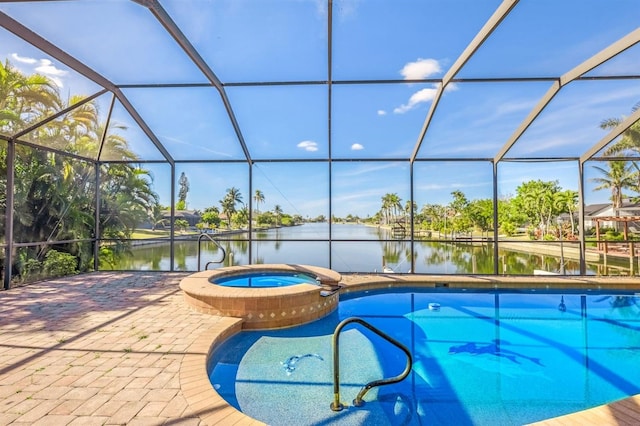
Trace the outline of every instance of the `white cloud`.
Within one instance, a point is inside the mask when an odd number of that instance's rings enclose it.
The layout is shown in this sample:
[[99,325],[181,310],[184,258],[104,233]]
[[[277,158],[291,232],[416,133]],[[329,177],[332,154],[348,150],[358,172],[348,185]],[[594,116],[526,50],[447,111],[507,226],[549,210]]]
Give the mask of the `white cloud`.
[[51,76],[56,76],[60,77],[65,75],[69,72],[56,68],[50,60],[46,59],[40,59],[40,65],[35,68],[38,72]]
[[363,144],[355,143],[351,145],[351,150],[363,150],[364,148]]
[[18,62],[29,64],[34,64],[38,62],[37,59],[33,58],[23,57],[19,56],[17,53],[13,53],[9,56],[11,56],[11,58]]
[[46,76],[52,80],[58,87],[62,88],[65,85],[60,77],[62,77],[68,74],[68,72],[57,68],[53,64],[50,60],[46,59],[40,59],[40,65],[35,68],[36,71]]
[[394,111],[395,114],[402,114],[409,111],[413,109],[422,103],[431,102],[434,98],[437,92],[437,86],[432,88],[425,88],[420,90],[412,95],[407,103],[395,108]]
[[[441,66],[437,60],[433,59],[427,59],[419,58],[414,62],[408,62],[400,71],[405,80],[416,80],[423,79],[442,72]],[[393,111],[396,114],[402,114],[409,111],[422,103],[432,101],[436,95],[438,86],[434,84],[432,88],[425,88],[413,94],[407,103],[395,108]],[[449,84],[444,91],[457,90],[456,84]],[[378,115],[386,115],[386,110],[378,110]]]
[[433,59],[426,59],[418,58],[418,60],[414,62],[410,62],[405,65],[400,72],[404,78],[406,80],[423,79],[438,73],[442,72],[440,65],[437,60]]
[[318,150],[318,147],[316,142],[312,141],[303,141],[299,143],[298,142],[297,147],[309,152],[314,152]]
[[21,56],[16,53],[11,53],[11,58],[17,62],[29,65],[35,65],[34,70],[38,73],[47,77],[53,81],[58,87],[63,87],[64,85],[61,77],[67,76],[68,71],[63,70],[56,67],[50,59],[39,59]]

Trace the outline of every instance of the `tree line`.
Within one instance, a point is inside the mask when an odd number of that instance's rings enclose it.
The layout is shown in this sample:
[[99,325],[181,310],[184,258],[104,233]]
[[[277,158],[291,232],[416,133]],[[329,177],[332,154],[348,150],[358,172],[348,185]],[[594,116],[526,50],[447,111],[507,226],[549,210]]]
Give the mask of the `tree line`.
[[[107,242],[100,245],[100,260],[108,262],[110,257],[127,250],[133,233],[144,222],[158,222],[163,210],[153,189],[153,175],[140,165],[125,136],[127,128],[111,121],[108,127],[95,100],[79,95],[63,97],[58,86],[46,77],[38,74],[24,75],[7,60],[0,64],[0,135],[18,135],[22,143],[14,143],[13,238],[21,247],[13,247],[13,273],[23,276],[43,274],[66,274],[90,269],[93,262],[95,237]],[[488,231],[493,229],[493,199],[469,200],[462,191],[454,191],[448,205],[428,204],[418,209],[415,203],[403,202],[396,194],[385,194],[381,200],[381,209],[372,217],[363,220],[352,214],[341,220],[360,220],[389,225],[412,215],[418,229],[451,230],[455,232]],[[521,184],[513,197],[498,200],[498,224],[502,233],[510,235],[525,226],[536,238],[547,238],[554,233],[553,219],[565,212],[572,219],[577,209],[577,192],[560,188],[557,181],[534,180]],[[593,179],[597,190],[608,190],[614,210],[619,210],[625,198],[635,199],[640,191],[640,168],[636,161],[619,158],[637,158],[640,153],[640,124],[636,123],[623,133],[621,138],[604,151],[605,156],[617,157],[616,161],[603,161],[592,167],[600,174]],[[250,215],[243,196],[237,188],[231,186],[217,204],[201,211],[201,228],[214,226],[243,227],[248,225]],[[257,189],[253,195],[255,209],[252,216],[257,226],[283,226],[306,222],[326,222],[325,216],[309,218],[288,214],[277,204],[272,210],[260,210],[265,202],[265,194]],[[9,143],[0,139],[0,209],[4,215],[7,208],[7,183]],[[189,181],[183,173],[179,182],[178,207],[185,208]],[[607,119],[600,124],[604,130],[620,124],[621,119]],[[570,219],[565,232],[569,235],[576,233],[574,220]],[[0,221],[0,236],[4,239],[7,230],[5,221]]]
[[[195,225],[200,230],[224,227],[229,228],[248,228],[249,222],[249,211],[242,194],[237,187],[226,188],[225,196],[217,202],[220,204],[207,207],[202,210],[194,210],[195,214],[200,217],[200,222]],[[270,227],[291,226],[308,222],[324,222],[326,217],[322,216],[311,219],[304,219],[302,215],[285,213],[280,205],[276,204],[271,210],[260,211],[260,206],[264,204],[266,199],[264,194],[260,189],[254,191],[253,200],[255,207],[252,218],[256,227]],[[179,199],[176,205],[176,210],[184,210],[186,206],[186,201],[189,185],[187,176],[182,172],[179,182]],[[189,225],[187,221],[182,219],[177,219],[173,224],[180,229],[186,229]]]
[[[13,239],[16,243],[35,243],[14,249],[12,271],[24,279],[28,276],[49,275],[61,275],[90,269],[93,261],[94,237],[112,240],[112,244],[103,245],[101,249],[107,258],[110,252],[123,249],[135,228],[151,216],[158,207],[158,196],[152,189],[152,175],[136,163],[138,157],[131,151],[123,133],[127,129],[112,122],[107,130],[96,101],[77,95],[64,99],[57,85],[42,75],[24,75],[7,61],[0,63],[0,133],[7,135],[23,134],[19,138],[32,145],[15,143]],[[0,173],[3,189],[0,193],[0,208],[4,214],[7,207],[7,175],[8,143],[0,142]],[[111,163],[96,163],[82,158],[99,160],[98,155],[123,162]],[[4,240],[6,223],[0,221],[0,233]],[[96,215],[96,196],[100,197],[99,215]]]
[[[451,233],[462,234],[476,232],[488,232],[494,230],[494,204],[491,198],[469,200],[465,193],[459,190],[451,191],[452,200],[446,204],[425,204],[419,210],[415,204],[408,201],[403,204],[401,198],[396,194],[385,194],[381,200],[381,208],[373,217],[362,219],[352,216],[345,217],[345,221],[358,221],[393,226],[408,226],[410,218],[413,215],[414,229],[421,230],[437,231],[443,234]],[[557,181],[530,180],[517,187],[515,196],[497,200],[499,233],[510,236],[523,229],[536,238],[547,238],[551,235],[557,235],[556,218],[564,213],[568,213],[567,222],[568,227],[564,232],[570,235],[575,234],[575,212],[577,211],[578,195],[577,191],[563,190]]]
[[[561,189],[558,181],[529,180],[516,187],[516,196],[508,196],[497,200],[499,233],[510,236],[524,229],[533,239],[553,239],[562,235],[569,238],[575,237],[577,232],[578,191]],[[451,192],[452,200],[447,204],[426,204],[420,210],[408,200],[403,204],[401,198],[395,193],[388,193],[381,197],[381,208],[374,216],[363,219],[350,214],[343,218],[334,217],[333,221],[359,222],[358,221],[387,225],[407,223],[413,212],[414,227],[418,229],[433,230],[443,233],[451,232],[466,233],[475,231],[488,232],[494,229],[493,198],[469,200],[461,190]],[[608,191],[614,216],[619,216],[624,200],[634,203],[640,202],[640,165],[636,159],[640,157],[640,122],[636,122],[622,133],[621,137],[602,152],[603,157],[616,159],[596,162],[592,166],[598,175],[590,179],[595,184],[594,191]],[[613,129],[623,121],[619,117],[602,120],[600,127],[605,130]],[[640,108],[639,102],[632,109],[632,113]],[[559,224],[557,218],[563,219]]]

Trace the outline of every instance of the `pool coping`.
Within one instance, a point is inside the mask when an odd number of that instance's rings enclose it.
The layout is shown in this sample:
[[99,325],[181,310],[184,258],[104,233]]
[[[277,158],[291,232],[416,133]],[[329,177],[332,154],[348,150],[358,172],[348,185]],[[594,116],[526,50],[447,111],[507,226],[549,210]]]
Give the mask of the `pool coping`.
[[[432,288],[441,287],[483,289],[524,289],[529,288],[599,290],[640,290],[640,279],[631,277],[614,277],[608,278],[600,277],[542,276],[538,277],[474,276],[454,276],[383,274],[342,274],[340,293],[410,286]],[[208,366],[212,354],[220,344],[243,329],[243,319],[223,316],[217,324],[203,332],[188,349],[180,368],[180,385],[188,405],[194,414],[198,415],[205,425],[241,425],[254,426],[266,424],[243,413],[227,403],[215,390],[209,381]],[[561,416],[564,421],[574,414],[578,416],[580,412]],[[590,407],[587,411],[607,406]],[[552,424],[548,418],[544,424]]]
[[[193,309],[202,313],[227,317],[243,318],[242,329],[267,329],[287,327],[303,324],[325,316],[337,308],[339,283],[342,277],[339,273],[325,268],[307,265],[291,264],[266,264],[225,267],[213,270],[202,271],[183,278],[180,283],[186,303]],[[318,282],[312,284],[306,283],[280,287],[233,287],[214,284],[214,280],[236,275],[274,272],[302,273],[314,276]]]

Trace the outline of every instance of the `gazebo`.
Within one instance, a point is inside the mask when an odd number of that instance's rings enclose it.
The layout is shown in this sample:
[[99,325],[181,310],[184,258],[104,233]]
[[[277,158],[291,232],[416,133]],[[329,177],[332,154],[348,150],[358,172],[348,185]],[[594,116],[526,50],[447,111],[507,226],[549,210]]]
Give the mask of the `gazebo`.
[[[635,242],[629,239],[629,222],[640,222],[640,216],[605,216],[601,217],[593,218],[595,225],[596,231],[597,251],[603,255],[606,268],[608,256],[629,257],[629,266],[631,275],[634,275],[638,269],[635,262],[636,250],[636,246]],[[600,231],[600,226],[601,222],[614,222],[623,224],[623,242],[616,242],[603,240]]]

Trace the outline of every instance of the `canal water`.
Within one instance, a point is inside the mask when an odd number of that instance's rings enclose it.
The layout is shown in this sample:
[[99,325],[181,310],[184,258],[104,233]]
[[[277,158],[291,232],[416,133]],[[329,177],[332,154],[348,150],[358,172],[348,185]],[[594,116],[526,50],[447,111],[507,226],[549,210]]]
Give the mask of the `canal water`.
[[[408,239],[396,239],[390,230],[373,226],[350,224],[329,225],[324,223],[255,231],[253,242],[249,243],[247,233],[225,234],[211,234],[227,252],[223,263],[215,263],[222,259],[222,252],[217,245],[204,237],[199,245],[197,238],[176,240],[174,252],[174,271],[195,271],[205,269],[206,263],[212,262],[208,268],[255,263],[287,263],[308,264],[326,267],[342,272],[376,273],[390,270],[396,273],[459,274],[494,274],[494,252],[492,243],[485,241],[471,242],[463,240],[447,241],[414,241],[413,245]],[[540,243],[540,253],[530,249],[531,241],[522,244],[522,250],[513,249],[519,244],[511,242],[509,250],[499,249],[497,263],[499,274],[529,275],[538,270],[561,272],[560,255],[539,254],[545,251],[544,241]],[[170,243],[163,241],[145,241],[136,243],[129,253],[111,260],[109,264],[103,264],[102,269],[131,270],[171,270]],[[606,266],[596,263],[587,263],[587,274],[599,275],[628,274],[629,261],[621,261],[617,264],[611,262]],[[564,269],[567,274],[579,274],[578,260],[564,257]],[[577,243],[564,242],[565,251],[578,247]],[[200,265],[198,265],[198,248],[200,244]],[[414,259],[412,267],[412,252]]]

